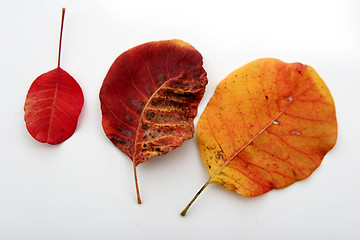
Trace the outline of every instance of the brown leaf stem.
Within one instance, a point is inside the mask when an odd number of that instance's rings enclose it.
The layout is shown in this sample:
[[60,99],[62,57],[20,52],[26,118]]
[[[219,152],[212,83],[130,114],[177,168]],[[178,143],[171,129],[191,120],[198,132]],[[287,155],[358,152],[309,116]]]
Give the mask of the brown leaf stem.
[[58,60],[58,69],[60,66],[60,60],[61,52],[62,40],[63,28],[65,13],[65,8],[62,8],[62,18],[61,23],[60,36],[59,45]]
[[134,165],[134,173],[135,183],[137,196],[137,200],[138,204],[139,204],[143,203],[141,201],[139,188],[137,178],[136,166],[134,163],[133,167]]
[[209,184],[210,182],[210,178],[202,187],[193,198],[180,214],[181,216],[185,216],[188,210],[192,204],[202,192]]

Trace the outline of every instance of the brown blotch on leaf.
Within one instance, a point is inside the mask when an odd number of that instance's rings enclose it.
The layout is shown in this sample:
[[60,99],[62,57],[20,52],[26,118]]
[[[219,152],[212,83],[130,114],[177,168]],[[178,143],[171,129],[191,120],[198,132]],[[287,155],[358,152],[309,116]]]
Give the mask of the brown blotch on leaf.
[[145,114],[147,120],[151,120],[155,118],[156,114],[155,112],[151,111],[152,112],[147,112],[146,115]]

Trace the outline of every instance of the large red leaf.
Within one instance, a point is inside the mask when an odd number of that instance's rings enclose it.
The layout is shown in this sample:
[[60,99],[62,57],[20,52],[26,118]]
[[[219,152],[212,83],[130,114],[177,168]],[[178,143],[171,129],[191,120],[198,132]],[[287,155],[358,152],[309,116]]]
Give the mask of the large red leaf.
[[74,132],[76,128],[79,115],[81,111],[84,101],[84,99],[82,91],[76,80],[60,67],[60,63],[61,43],[65,9],[62,9],[62,15],[58,62],[58,67],[55,69],[41,75],[33,82],[28,92],[24,107],[26,127],[31,135],[37,140],[41,142],[45,142],[51,144],[58,144],[69,138]]
[[207,82],[206,73],[202,66],[202,55],[189,44],[179,40],[164,41],[150,42],[133,48],[120,55],[113,64],[104,80],[100,93],[103,128],[107,136],[115,146],[128,155],[133,162],[135,179],[138,196],[138,202],[140,202],[136,173],[136,166],[141,163],[147,161],[151,156],[162,155],[181,145],[186,140],[192,138],[194,131],[193,120],[197,113],[197,107],[204,93]]

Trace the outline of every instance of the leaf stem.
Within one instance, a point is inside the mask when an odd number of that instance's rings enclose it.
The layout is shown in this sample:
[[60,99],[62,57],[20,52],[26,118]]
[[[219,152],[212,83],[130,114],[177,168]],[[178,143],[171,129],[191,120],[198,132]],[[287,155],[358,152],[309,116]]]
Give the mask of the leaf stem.
[[141,201],[139,188],[137,178],[136,166],[137,165],[133,164],[134,172],[135,183],[137,196],[137,200],[138,204],[141,204]]
[[60,62],[61,52],[62,40],[63,28],[65,13],[65,8],[62,8],[62,18],[61,23],[60,36],[59,45],[58,60],[58,68],[60,68]]
[[183,216],[185,216],[188,210],[192,204],[202,192],[209,184],[210,182],[210,177],[209,179],[196,194],[186,207],[184,209],[181,213],[180,215]]

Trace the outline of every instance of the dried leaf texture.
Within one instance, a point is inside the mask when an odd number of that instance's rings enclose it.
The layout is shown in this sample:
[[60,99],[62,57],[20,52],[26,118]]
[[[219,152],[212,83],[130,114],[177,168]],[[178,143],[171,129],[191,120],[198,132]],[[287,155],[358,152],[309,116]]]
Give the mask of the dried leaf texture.
[[206,73],[202,66],[202,55],[189,44],[179,40],[166,40],[146,43],[133,48],[120,55],[112,65],[103,83],[100,94],[103,128],[108,138],[112,141],[114,145],[130,157],[135,167],[139,164],[148,160],[151,156],[162,155],[181,145],[186,140],[192,138],[194,131],[193,120],[197,113],[197,107],[204,93],[207,82]]
[[320,77],[312,67],[298,63],[289,64],[275,59],[258,59],[236,70],[224,79],[218,86],[214,95],[209,102],[198,123],[198,144],[202,158],[208,170],[210,177],[209,182],[219,184],[228,189],[249,197],[254,197],[265,193],[274,188],[283,188],[295,182],[306,178],[320,165],[323,158],[328,151],[334,147],[337,137],[337,125],[334,101],[326,85]]
[[84,101],[83,93],[80,87],[73,77],[65,71],[59,67],[41,75],[33,82],[28,92],[24,108],[26,126],[30,134],[38,141],[55,145],[64,141],[70,137],[76,129],[78,118],[82,108]]

